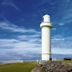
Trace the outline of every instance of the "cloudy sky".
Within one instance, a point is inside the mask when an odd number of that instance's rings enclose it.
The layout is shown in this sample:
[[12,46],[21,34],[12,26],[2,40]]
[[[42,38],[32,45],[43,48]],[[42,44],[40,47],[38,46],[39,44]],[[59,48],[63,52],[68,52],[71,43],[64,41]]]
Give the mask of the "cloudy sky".
[[49,14],[51,16],[51,20],[52,24],[53,25],[51,38],[52,42],[52,54],[57,54],[55,55],[60,54],[67,55],[67,54],[71,56],[72,56],[72,0],[0,0],[0,61],[7,60],[26,60],[37,59],[41,59],[40,55],[41,53],[41,35],[40,24],[42,21],[42,16],[46,14]]

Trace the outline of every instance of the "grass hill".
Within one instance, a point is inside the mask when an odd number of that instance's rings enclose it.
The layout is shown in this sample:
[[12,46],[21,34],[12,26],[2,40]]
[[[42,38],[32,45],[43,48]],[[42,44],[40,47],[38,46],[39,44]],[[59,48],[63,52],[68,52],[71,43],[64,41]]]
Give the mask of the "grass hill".
[[39,64],[36,62],[27,62],[19,63],[5,64],[1,64],[0,67],[0,72],[72,72],[72,61],[49,61],[47,62],[43,62],[43,64]]
[[8,64],[1,64],[0,67],[0,72],[31,72],[31,71],[35,66],[36,68],[37,62],[22,62],[24,63],[20,63]]

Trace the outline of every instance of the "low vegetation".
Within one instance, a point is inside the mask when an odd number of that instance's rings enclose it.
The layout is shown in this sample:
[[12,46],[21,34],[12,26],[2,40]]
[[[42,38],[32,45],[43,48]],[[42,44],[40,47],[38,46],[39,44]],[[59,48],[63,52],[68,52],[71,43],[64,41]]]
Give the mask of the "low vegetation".
[[31,71],[35,66],[36,68],[37,62],[23,62],[25,63],[20,63],[8,64],[1,64],[0,67],[0,72],[31,72]]
[[[39,66],[37,62],[24,62],[22,63],[16,63],[12,64],[14,63],[10,64],[1,64],[0,67],[0,72],[30,72],[36,67],[38,67],[39,70],[40,66],[40,64]],[[43,65],[43,68],[46,70],[43,72],[72,72],[72,61],[49,61]],[[42,66],[41,67],[42,69]]]

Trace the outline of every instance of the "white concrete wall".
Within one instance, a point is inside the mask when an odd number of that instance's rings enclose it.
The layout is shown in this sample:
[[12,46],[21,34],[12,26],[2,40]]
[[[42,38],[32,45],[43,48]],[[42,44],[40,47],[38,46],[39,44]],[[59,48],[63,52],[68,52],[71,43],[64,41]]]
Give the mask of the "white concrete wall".
[[50,16],[48,15],[44,15],[43,17],[43,21],[40,25],[41,29],[42,33],[41,31],[42,35],[42,60],[46,61],[50,60],[51,56],[51,33],[50,35],[51,31],[51,28],[52,26],[50,22]]
[[50,35],[50,28],[48,27],[42,27],[42,60],[49,60],[50,59],[51,47],[50,43],[51,44],[50,40],[51,42],[50,38],[51,40]]

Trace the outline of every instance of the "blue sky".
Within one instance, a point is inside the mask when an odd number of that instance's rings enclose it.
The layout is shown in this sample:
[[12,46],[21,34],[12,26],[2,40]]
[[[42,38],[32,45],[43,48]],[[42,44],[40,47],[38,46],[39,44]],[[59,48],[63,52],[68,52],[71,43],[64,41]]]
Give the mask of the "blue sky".
[[49,14],[51,17],[51,21],[52,25],[53,25],[51,38],[52,42],[52,54],[59,54],[72,56],[72,0],[0,0],[0,61],[7,60],[24,60],[37,59],[41,59],[40,55],[41,53],[41,35],[40,24],[42,21],[42,16],[46,14]]

